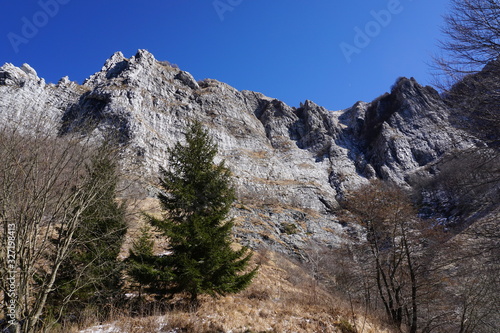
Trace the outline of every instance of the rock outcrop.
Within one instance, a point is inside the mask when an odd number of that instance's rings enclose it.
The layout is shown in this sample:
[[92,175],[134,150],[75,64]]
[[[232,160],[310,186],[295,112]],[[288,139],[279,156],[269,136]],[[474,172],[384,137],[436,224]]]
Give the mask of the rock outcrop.
[[81,85],[63,78],[56,84],[46,84],[28,64],[20,68],[7,64],[0,68],[0,119],[3,123],[22,124],[23,114],[32,119],[47,118],[51,125],[57,125],[59,134],[79,132],[99,138],[112,134],[117,142],[127,147],[127,163],[140,166],[140,173],[154,181],[159,166],[166,162],[166,150],[182,137],[183,128],[193,119],[201,121],[219,143],[220,157],[226,160],[234,175],[239,201],[234,210],[237,235],[252,246],[268,245],[282,251],[295,252],[312,238],[335,247],[355,226],[340,224],[335,215],[338,202],[348,190],[375,178],[387,179],[405,185],[408,177],[452,150],[462,149],[475,144],[475,139],[449,125],[447,106],[432,88],[420,86],[414,79],[399,79],[391,91],[370,103],[359,102],[347,110],[332,112],[307,100],[298,107],[291,107],[280,101],[252,91],[239,91],[219,81],[208,79],[197,82],[192,75],[155,58],[146,50],[139,50],[135,56],[126,59],[119,51],[107,60],[101,70],[90,77]]

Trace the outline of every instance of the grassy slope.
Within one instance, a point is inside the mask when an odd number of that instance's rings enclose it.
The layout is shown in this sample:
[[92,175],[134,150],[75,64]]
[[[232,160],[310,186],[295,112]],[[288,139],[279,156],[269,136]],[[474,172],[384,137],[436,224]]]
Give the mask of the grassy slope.
[[[132,317],[126,314],[118,314],[104,326],[88,328],[79,332],[125,332],[129,333],[164,332],[289,332],[337,332],[348,333],[355,332],[353,317],[348,305],[344,300],[334,298],[319,285],[312,280],[306,270],[278,254],[267,251],[260,251],[254,257],[254,264],[260,264],[260,271],[253,284],[242,293],[214,299],[209,297],[203,297],[200,308],[192,310],[179,306],[158,315],[142,317]],[[374,318],[366,318],[361,315],[362,311],[355,311],[355,324],[357,332],[370,333],[391,333]],[[78,327],[73,327],[70,332],[78,332]],[[91,320],[86,324],[91,325]]]

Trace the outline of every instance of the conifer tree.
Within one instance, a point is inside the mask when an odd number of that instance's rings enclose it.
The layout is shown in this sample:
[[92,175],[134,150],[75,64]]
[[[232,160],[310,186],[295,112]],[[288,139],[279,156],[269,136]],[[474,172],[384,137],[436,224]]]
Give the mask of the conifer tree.
[[137,282],[140,298],[143,290],[150,293],[159,294],[167,288],[172,279],[170,264],[167,257],[163,256],[156,256],[153,254],[154,242],[150,231],[150,227],[146,225],[140,231],[140,236],[133,242],[132,247],[129,251],[129,256],[127,259],[127,272],[133,281]]
[[252,255],[247,253],[247,248],[243,247],[238,250],[231,249],[231,232],[234,222],[227,217],[235,197],[230,170],[225,166],[224,161],[217,164],[213,161],[219,149],[208,133],[197,121],[189,126],[185,138],[185,144],[177,143],[169,152],[169,165],[167,169],[160,168],[160,184],[161,190],[158,196],[164,213],[162,218],[148,217],[149,222],[168,238],[171,254],[167,256],[171,269],[172,279],[165,293],[187,292],[191,297],[191,302],[196,303],[198,295],[207,294],[214,296],[239,292],[248,286],[256,273],[256,269],[244,273]]
[[56,280],[54,291],[48,301],[59,314],[72,312],[76,313],[91,303],[98,306],[103,306],[111,298],[119,293],[121,285],[121,273],[124,266],[117,258],[124,240],[127,229],[125,218],[125,205],[116,202],[118,181],[116,156],[112,152],[110,147],[102,146],[87,168],[90,180],[89,186],[95,189],[94,201],[82,212],[79,224],[74,233],[74,243],[69,255],[62,265],[62,269]]

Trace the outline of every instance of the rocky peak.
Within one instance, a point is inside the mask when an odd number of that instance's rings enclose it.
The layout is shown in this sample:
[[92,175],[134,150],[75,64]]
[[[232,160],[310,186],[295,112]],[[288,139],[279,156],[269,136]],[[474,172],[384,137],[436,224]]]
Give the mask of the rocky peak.
[[84,85],[92,88],[102,85],[113,85],[118,86],[122,85],[141,87],[147,90],[156,89],[163,83],[170,82],[176,80],[192,89],[199,89],[198,84],[190,74],[172,66],[169,62],[156,60],[154,56],[146,50],[139,50],[132,58],[125,58],[121,52],[117,52],[107,59],[100,72],[94,74],[84,81]]
[[337,136],[338,130],[331,114],[331,112],[309,100],[305,100],[295,112],[299,120],[294,125],[292,131],[292,135],[297,141],[298,146],[304,149],[308,149],[320,156],[326,154],[331,144],[331,139]]
[[500,147],[500,133],[499,129],[500,119],[500,114],[498,110],[500,91],[500,56],[498,58],[487,63],[485,67],[479,72],[465,76],[462,80],[451,87],[446,93],[445,97],[447,102],[453,110],[451,122],[457,127],[462,129],[481,139],[490,147],[498,150]]
[[42,86],[46,85],[44,79],[39,78],[36,71],[29,65],[25,63],[21,67],[17,67],[10,63],[5,63],[0,69],[0,85],[6,85],[13,86],[22,87],[26,85],[33,85],[33,84]]
[[448,121],[449,111],[445,103],[433,88],[420,86],[414,79],[400,78],[393,87],[390,93],[385,94],[368,104],[359,102],[345,112],[340,118],[348,128],[343,131],[353,134],[356,139],[358,148],[370,170],[374,170],[378,177],[404,183],[407,174],[441,157],[445,152],[474,145],[475,140],[461,131],[454,129]]
[[[165,166],[167,148],[183,137],[182,132],[185,125],[194,118],[201,121],[214,137],[220,148],[220,159],[224,158],[233,172],[241,208],[234,209],[238,235],[250,245],[268,244],[282,251],[293,252],[311,238],[330,245],[338,244],[352,226],[340,224],[334,212],[345,192],[375,177],[393,180],[403,184],[408,176],[440,158],[445,152],[466,147],[472,144],[472,139],[449,125],[447,106],[433,89],[421,86],[413,79],[399,79],[390,92],[369,103],[359,102],[347,110],[332,112],[308,100],[296,108],[257,92],[239,91],[224,83],[211,79],[196,82],[192,75],[154,57],[146,50],[140,50],[129,59],[120,52],[113,54],[98,72],[79,85],[64,78],[56,85],[44,85],[29,66],[18,68],[8,64],[0,68],[0,118],[6,123],[13,119],[12,114],[47,114],[59,128],[59,134],[79,131],[96,138],[104,137],[111,132],[126,149],[126,164],[132,165],[139,174],[154,183],[159,165]],[[296,234],[287,234],[282,226],[295,224]],[[25,82],[22,92],[15,90],[21,82]]]

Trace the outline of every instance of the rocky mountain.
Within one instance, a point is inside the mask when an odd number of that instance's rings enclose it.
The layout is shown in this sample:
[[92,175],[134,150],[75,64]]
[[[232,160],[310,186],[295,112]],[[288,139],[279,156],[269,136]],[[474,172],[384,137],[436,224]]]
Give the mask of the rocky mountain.
[[55,135],[80,132],[98,139],[112,132],[117,142],[127,147],[126,164],[154,184],[158,167],[166,162],[166,149],[182,138],[182,130],[190,120],[197,119],[207,127],[219,145],[220,157],[226,160],[234,175],[239,201],[234,210],[237,236],[253,247],[265,245],[290,254],[301,248],[311,239],[335,246],[356,227],[339,221],[334,212],[347,191],[374,178],[390,180],[407,187],[410,178],[417,174],[421,177],[432,177],[433,165],[448,152],[462,150],[480,144],[479,140],[451,125],[447,105],[433,88],[420,86],[414,79],[400,78],[389,92],[370,103],[358,102],[346,110],[330,111],[308,100],[293,108],[280,101],[252,91],[239,91],[224,83],[211,79],[196,81],[192,75],[165,62],[156,60],[152,54],[140,49],[135,56],[126,59],[120,51],[109,58],[100,71],[91,76],[81,85],[64,77],[56,84],[48,84],[28,65],[17,67],[7,63],[0,68],[0,121],[4,124],[12,124],[29,133],[33,126],[33,121],[46,123],[46,128],[56,127]]

